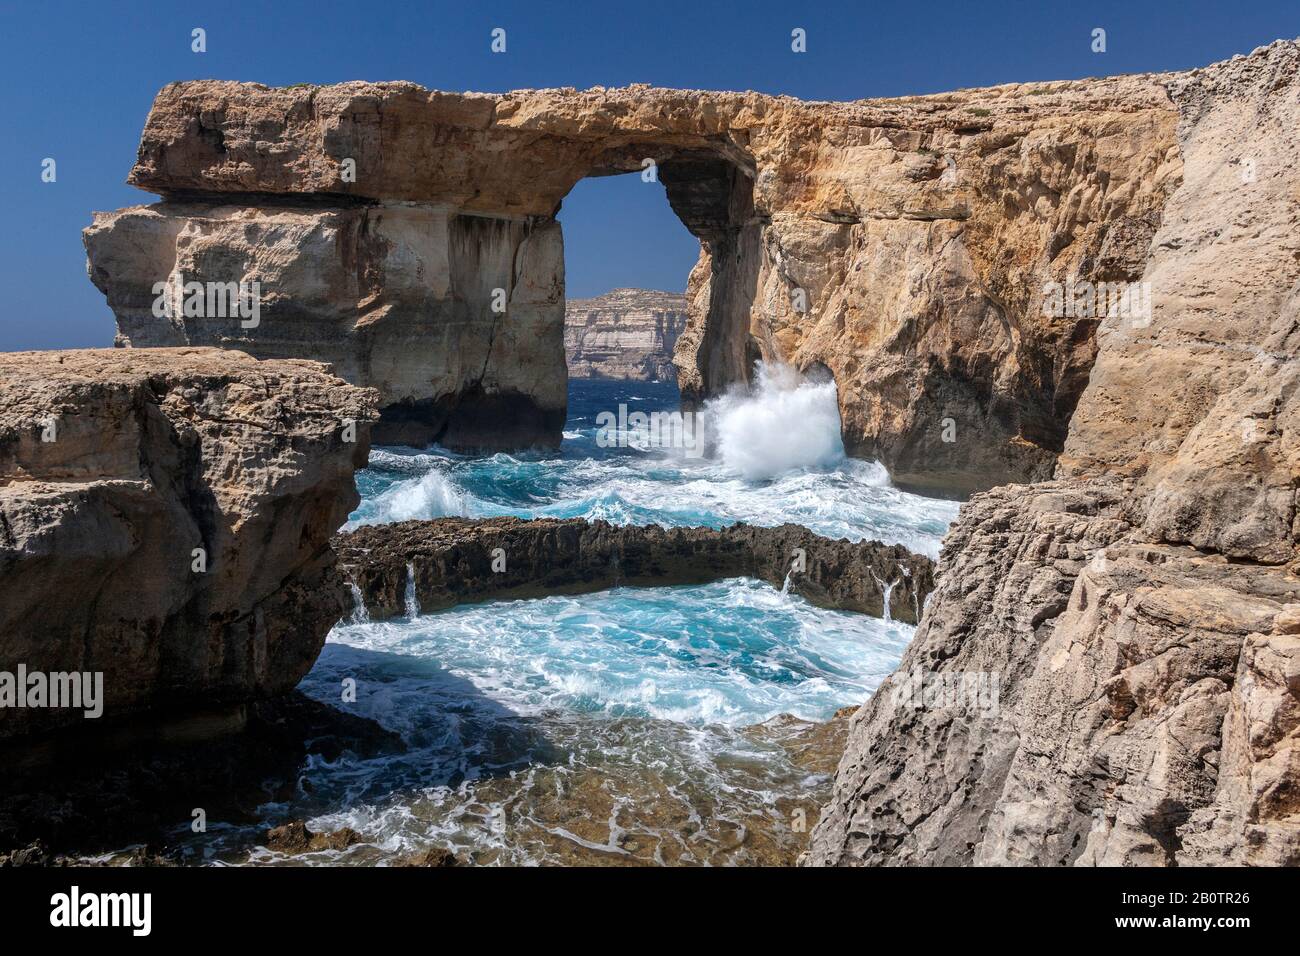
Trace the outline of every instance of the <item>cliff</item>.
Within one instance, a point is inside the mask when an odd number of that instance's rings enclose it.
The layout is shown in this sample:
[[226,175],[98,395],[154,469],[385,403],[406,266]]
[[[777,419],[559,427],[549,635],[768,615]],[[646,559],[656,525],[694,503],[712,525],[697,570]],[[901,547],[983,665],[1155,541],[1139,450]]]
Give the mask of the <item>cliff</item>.
[[[559,443],[565,403],[562,240],[555,214],[572,185],[585,176],[644,170],[649,159],[675,211],[702,246],[687,286],[689,319],[673,358],[689,405],[749,379],[757,358],[830,369],[837,381],[845,444],[851,454],[880,459],[899,483],[956,493],[1050,475],[1096,353],[1097,314],[1045,309],[1050,282],[1135,280],[1182,167],[1166,77],[1147,75],[960,91],[943,95],[813,104],[785,97],[648,88],[520,91],[500,95],[442,93],[399,82],[274,89],[251,83],[198,81],[168,85],[155,98],[129,182],[165,197],[161,203],[98,215],[85,235],[90,274],[116,313],[121,345],[226,345],[264,357],[298,356],[330,360],[348,381],[378,388],[382,406],[376,441],[441,441],[456,448]],[[152,283],[168,280],[261,283],[262,311],[256,327],[205,313],[157,316]]]
[[570,299],[566,303],[564,340],[569,377],[665,382],[677,381],[672,351],[687,321],[687,301],[683,294],[633,289],[617,289],[593,299]]
[[[349,592],[337,571],[329,538],[359,501],[352,474],[366,462],[375,394],[348,385],[313,361],[259,362],[239,352],[213,349],[106,350],[0,353],[0,672],[102,673],[102,717],[116,718],[147,709],[182,710],[271,696],[292,689],[314,663],[328,630],[350,606]],[[10,705],[0,709],[0,739],[82,722],[84,709]]]
[[[1300,177],[1292,156],[1300,110],[1300,45],[1282,42],[1167,81],[1177,109],[1182,181],[1166,205],[1142,273],[1154,300],[1149,322],[1102,321],[1096,365],[1071,423],[1055,482],[1001,488],[972,498],[944,543],[935,593],[899,670],[855,717],[830,803],[814,833],[808,862],[815,864],[1294,865],[1300,862],[1300,552],[1295,521],[1300,457],[1294,438],[1300,291]],[[950,687],[962,674],[1000,674],[999,706],[977,712],[961,695],[932,706],[899,706],[898,687],[913,673]]]

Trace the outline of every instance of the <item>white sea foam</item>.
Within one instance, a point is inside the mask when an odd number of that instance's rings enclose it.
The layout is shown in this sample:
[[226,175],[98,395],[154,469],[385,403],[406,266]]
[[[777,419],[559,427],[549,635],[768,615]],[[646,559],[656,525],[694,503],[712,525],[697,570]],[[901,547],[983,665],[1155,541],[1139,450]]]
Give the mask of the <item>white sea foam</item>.
[[386,523],[440,516],[470,516],[469,502],[466,494],[442,471],[436,468],[422,476],[397,483],[376,497],[371,506],[373,521],[357,523]]
[[713,459],[688,459],[678,451],[660,449],[604,454],[596,447],[594,428],[569,427],[563,452],[549,456],[500,454],[476,459],[437,450],[373,449],[370,469],[362,478],[364,501],[351,520],[350,526],[446,516],[584,517],[617,523],[718,527],[740,521],[761,525],[799,523],[824,536],[854,540],[876,539],[936,557],[942,535],[956,514],[957,504],[908,494],[893,487],[882,465],[843,456],[833,381],[801,381],[786,368],[762,368],[753,392],[731,394],[710,404],[704,414],[713,421],[719,452]]
[[[472,605],[403,620],[339,626],[329,639],[364,655],[381,655],[385,677],[381,686],[368,684],[365,715],[399,731],[409,730],[412,709],[446,706],[437,700],[415,704],[441,671],[504,711],[537,716],[560,710],[620,716],[636,715],[697,724],[716,722],[744,727],[786,712],[814,720],[825,719],[840,706],[863,701],[896,664],[913,629],[860,614],[824,610],[758,581],[736,579],[703,586],[667,589],[622,588],[596,594]],[[314,673],[303,688],[309,690],[320,675]]]
[[801,469],[825,469],[834,467],[845,459],[834,380],[808,381],[788,366],[759,363],[756,384],[751,390],[735,390],[705,405],[706,427],[716,438],[719,457],[725,466],[750,482],[770,479]]

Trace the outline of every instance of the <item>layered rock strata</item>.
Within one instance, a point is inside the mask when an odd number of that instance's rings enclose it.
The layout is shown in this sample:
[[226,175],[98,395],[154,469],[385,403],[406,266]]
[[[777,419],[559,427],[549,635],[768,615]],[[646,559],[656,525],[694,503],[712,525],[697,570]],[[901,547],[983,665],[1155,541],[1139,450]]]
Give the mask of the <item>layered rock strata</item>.
[[[308,205],[228,200],[207,202],[166,202],[99,215],[85,234],[92,281],[105,293],[118,322],[117,344],[137,347],[197,344],[239,349],[262,358],[307,358],[329,362],[346,380],[378,389],[383,413],[374,436],[381,443],[423,445],[435,441],[460,449],[558,445],[567,403],[563,361],[563,251],[558,223],[531,218],[456,215],[444,208],[401,203],[360,204],[343,200]],[[256,324],[222,309],[185,308],[187,284],[243,283],[260,296]],[[181,289],[170,296],[171,317],[160,316],[158,281]]]
[[[1154,291],[1150,322],[1104,321],[1097,363],[1073,421],[1055,482],[997,489],[970,500],[945,542],[935,592],[899,670],[856,716],[831,800],[814,832],[808,861],[815,864],[1296,865],[1300,860],[1300,542],[1297,537],[1296,338],[1300,320],[1300,173],[1291,159],[1300,116],[1300,45],[1280,42],[1169,82],[1178,109],[1183,181],[1167,205],[1142,278]],[[972,674],[998,675],[1000,692],[994,708],[959,694],[930,703],[901,691],[918,677],[942,688]]]
[[[398,82],[273,89],[256,84],[206,81],[172,84],[157,94],[129,182],[164,196],[162,203],[100,215],[86,234],[90,273],[118,316],[120,344],[217,344],[270,356],[298,355],[334,361],[344,377],[382,392],[381,441],[435,439],[459,447],[558,442],[564,415],[563,267],[556,211],[580,178],[650,168],[702,250],[687,287],[689,321],[674,356],[688,405],[749,379],[755,359],[829,368],[837,380],[845,443],[851,454],[881,459],[901,484],[957,492],[1049,475],[1095,355],[1096,313],[1050,314],[1048,283],[1135,280],[1181,168],[1166,77],[1148,75],[971,90],[932,96],[831,104],[754,94],[630,88],[453,95]],[[154,316],[151,284],[175,276],[194,281],[259,281],[267,305],[256,329],[223,319]]]
[[364,527],[339,535],[335,542],[343,571],[358,588],[369,616],[379,619],[404,613],[408,581],[413,581],[420,608],[426,611],[492,599],[513,599],[595,591],[617,586],[659,586],[703,583],[742,575],[757,578],[799,594],[816,605],[883,616],[887,599],[891,619],[914,623],[934,583],[932,561],[896,545],[826,539],[794,524],[771,528],[735,525],[723,529],[612,525],[604,521],[443,518]]
[[677,339],[687,322],[687,300],[683,294],[634,289],[616,289],[604,295],[590,299],[571,299],[566,302],[565,335],[566,360],[570,377],[661,382],[676,382],[673,354]]
[[[377,396],[342,381],[316,362],[261,362],[234,350],[180,349],[0,353],[0,672],[102,674],[102,717],[115,718],[147,709],[183,709],[249,700],[290,690],[314,663],[327,631],[350,606],[348,589],[336,569],[330,538],[359,501],[352,474],[366,462]],[[0,707],[0,739],[84,721],[83,708],[35,706]]]

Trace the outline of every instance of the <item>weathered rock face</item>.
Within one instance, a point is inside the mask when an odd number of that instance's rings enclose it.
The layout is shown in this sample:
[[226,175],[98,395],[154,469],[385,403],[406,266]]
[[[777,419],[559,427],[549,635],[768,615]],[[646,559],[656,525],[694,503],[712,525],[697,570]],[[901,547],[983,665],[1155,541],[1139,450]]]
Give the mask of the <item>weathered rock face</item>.
[[[445,518],[365,527],[337,536],[335,544],[343,571],[359,591],[370,616],[383,619],[403,612],[408,578],[413,580],[420,609],[426,611],[491,599],[513,599],[602,590],[618,585],[657,586],[704,583],[739,576],[755,577],[797,593],[816,605],[883,616],[887,598],[890,618],[914,623],[934,584],[932,561],[897,545],[827,539],[790,523],[775,528],[735,525],[723,529],[612,525],[603,521]],[[800,551],[804,568],[791,570]]]
[[[827,367],[837,378],[846,446],[852,454],[880,458],[902,484],[960,491],[1049,474],[1094,357],[1096,318],[1043,316],[1043,287],[1050,279],[1135,279],[1166,199],[1182,173],[1165,76],[1133,76],[835,105],[768,96],[650,89],[524,91],[501,95],[447,94],[399,82],[282,89],[212,80],[170,85],[157,95],[129,181],[167,198],[157,206],[99,217],[87,234],[91,274],[118,314],[123,342],[233,343],[256,354],[329,357],[351,381],[381,388],[387,427],[461,444],[555,442],[563,418],[562,276],[555,211],[579,178],[640,169],[652,157],[670,202],[703,249],[687,287],[689,321],[674,357],[688,404],[748,380],[758,358]],[[143,307],[152,284],[175,272],[221,281],[260,280],[270,304],[259,329],[232,331],[230,322],[158,320]],[[504,316],[490,311],[498,287],[508,300]],[[483,422],[522,421],[497,436]],[[329,262],[323,278],[297,264]]]
[[1134,507],[1150,537],[1273,565],[1296,559],[1297,388],[1300,378],[1300,176],[1294,164],[1295,131],[1300,120],[1300,56],[1295,42],[1280,42],[1251,56],[1191,73],[1170,85],[1181,115],[1179,132],[1185,163],[1184,183],[1168,204],[1144,278],[1152,288],[1152,316],[1148,324],[1107,321],[1101,329],[1102,353],[1072,426],[1062,462],[1061,475],[1086,476],[1102,471],[1138,477]]
[[[374,438],[385,443],[422,445],[435,440],[453,448],[504,447],[558,443],[567,401],[560,338],[563,324],[563,251],[558,222],[455,215],[442,208],[394,203],[367,206],[341,199],[334,204],[303,206],[166,202],[99,215],[84,236],[92,280],[104,291],[118,320],[118,345],[138,346],[213,345],[241,349],[262,358],[310,358],[330,362],[346,380],[378,388],[384,414]],[[260,305],[256,325],[226,314],[184,315],[183,299],[172,310],[173,319],[156,315],[156,282],[259,283]],[[503,312],[493,311],[493,294],[499,288]]]
[[[0,353],[0,672],[103,672],[103,716],[113,718],[148,708],[189,707],[246,700],[290,690],[311,667],[329,629],[350,606],[347,588],[337,572],[329,538],[359,501],[352,474],[366,462],[377,397],[337,379],[316,362],[260,362],[236,351],[182,349]],[[0,738],[83,721],[82,709],[0,708]]]
[[[1289,159],[1300,114],[1300,45],[1283,41],[1172,82],[1186,176],[1166,207],[1143,277],[1153,287],[1150,323],[1103,322],[1097,363],[1071,427],[1057,481],[998,489],[970,500],[945,542],[936,590],[900,669],[856,717],[831,801],[814,833],[808,861],[817,864],[1300,864],[1300,591],[1294,502],[1300,458],[1290,437],[1295,392],[1300,173]],[[914,708],[898,690],[913,672],[953,680],[967,674],[997,674],[1001,695],[991,711],[960,697]]]
[[617,289],[596,298],[568,300],[566,304],[565,331],[566,360],[570,377],[665,382],[676,382],[673,354],[677,339],[687,322],[687,300],[683,294],[634,289]]

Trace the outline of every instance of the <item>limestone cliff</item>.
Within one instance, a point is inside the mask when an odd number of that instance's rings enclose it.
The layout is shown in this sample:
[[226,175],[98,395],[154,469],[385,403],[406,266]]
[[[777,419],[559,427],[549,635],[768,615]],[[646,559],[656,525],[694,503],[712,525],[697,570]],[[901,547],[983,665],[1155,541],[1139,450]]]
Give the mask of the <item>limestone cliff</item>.
[[[359,501],[352,473],[366,462],[376,395],[347,384],[313,361],[260,362],[234,350],[180,349],[0,353],[0,672],[102,672],[104,719],[140,711],[239,702],[290,690],[314,663],[328,630],[351,604],[337,569],[329,538]],[[82,709],[0,708],[0,739],[84,721]]]
[[[329,362],[347,381],[378,388],[384,407],[374,438],[384,443],[422,445],[436,440],[452,448],[507,447],[558,443],[567,405],[561,339],[563,324],[563,257],[559,223],[522,218],[458,216],[439,208],[400,203],[363,205],[342,201],[311,205],[166,202],[99,215],[84,236],[92,280],[104,291],[119,323],[117,344],[135,346],[213,345],[244,350],[261,358],[308,358]],[[226,314],[156,315],[157,282],[258,284],[260,307],[255,327]],[[501,311],[494,311],[493,291],[499,288]]]
[[665,382],[676,382],[673,353],[676,342],[687,321],[687,301],[683,294],[634,289],[617,289],[593,299],[571,299],[566,302],[565,327],[566,360],[570,377]]
[[[809,862],[817,864],[1300,864],[1300,541],[1297,536],[1296,353],[1300,314],[1300,174],[1293,157],[1300,120],[1300,44],[1283,40],[1250,54],[1166,81],[1178,111],[1183,180],[1165,208],[1141,278],[1152,286],[1152,315],[1141,323],[1107,317],[1100,328],[1098,360],[1076,411],[1055,482],[1001,488],[971,499],[944,543],[938,586],[899,671],[856,716],[830,803],[813,835]],[[899,706],[898,689],[912,672],[950,679],[977,672],[1000,675],[998,707],[977,711],[959,696],[931,706]]]
[[[702,246],[687,289],[689,320],[674,357],[686,402],[693,403],[749,378],[757,358],[828,367],[838,381],[845,444],[851,454],[881,459],[900,483],[957,492],[1049,475],[1095,355],[1096,317],[1045,315],[1044,289],[1050,281],[1135,279],[1182,166],[1174,134],[1176,115],[1162,77],[1150,75],[1026,85],[853,103],[806,103],[786,97],[648,88],[522,91],[498,95],[438,93],[404,82],[275,89],[248,83],[200,81],[168,85],[157,95],[129,182],[165,196],[163,203],[99,216],[86,235],[91,274],[117,313],[121,344],[230,344],[257,355],[325,358],[352,382],[377,386],[384,406],[379,438],[436,439],[459,446],[558,442],[564,409],[563,270],[557,209],[579,178],[653,167],[674,209]],[[196,281],[261,281],[268,308],[258,327],[245,329],[226,319],[158,319],[148,307],[151,284],[175,275]]]

